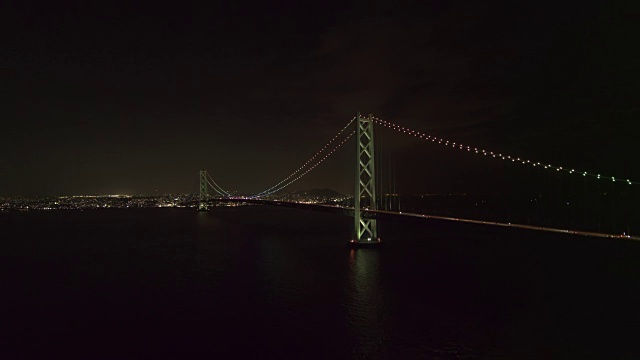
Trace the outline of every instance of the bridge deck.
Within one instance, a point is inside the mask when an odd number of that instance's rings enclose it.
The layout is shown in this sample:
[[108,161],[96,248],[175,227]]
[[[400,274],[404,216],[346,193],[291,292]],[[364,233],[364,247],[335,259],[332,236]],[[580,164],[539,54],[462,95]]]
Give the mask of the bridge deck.
[[[511,223],[507,223],[483,220],[468,219],[415,213],[398,212],[379,210],[363,210],[361,211],[368,216],[382,215],[397,216],[424,219],[432,219],[465,223],[494,226],[507,227],[519,229],[549,232],[576,235],[605,238],[625,239],[630,240],[640,241],[640,237],[622,234],[615,234],[566,229]],[[353,216],[354,208],[334,205],[280,201],[257,199],[229,198],[222,199],[213,199],[210,201],[223,202],[247,203],[251,204],[282,206],[312,210],[334,211]]]

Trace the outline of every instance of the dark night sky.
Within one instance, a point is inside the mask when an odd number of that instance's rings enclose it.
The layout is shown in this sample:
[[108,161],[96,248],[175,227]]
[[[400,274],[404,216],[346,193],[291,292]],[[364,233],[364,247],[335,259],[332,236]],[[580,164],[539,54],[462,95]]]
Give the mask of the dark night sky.
[[[638,165],[640,72],[638,68],[638,7],[630,8],[631,1],[542,2],[426,1],[336,1],[212,2],[190,5],[183,1],[168,5],[157,1],[69,5],[54,1],[4,1],[0,7],[3,38],[1,59],[0,195],[186,192],[196,190],[198,170],[206,167],[224,188],[256,192],[270,186],[299,166],[359,111],[459,141],[591,171],[640,180]],[[328,187],[352,193],[352,146],[295,188]],[[396,156],[421,164],[417,177],[433,173],[443,162],[424,146],[408,141],[397,146]]]

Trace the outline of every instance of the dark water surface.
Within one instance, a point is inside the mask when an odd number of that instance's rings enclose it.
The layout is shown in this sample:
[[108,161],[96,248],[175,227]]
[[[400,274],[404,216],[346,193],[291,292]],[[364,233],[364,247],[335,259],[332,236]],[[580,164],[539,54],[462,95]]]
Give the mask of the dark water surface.
[[0,213],[0,359],[43,358],[275,358],[399,358],[455,359],[476,358],[524,359],[640,359],[640,243],[555,235],[436,222],[381,223],[384,248],[351,250],[344,245],[351,236],[352,219],[341,215],[290,209],[254,206],[216,209],[207,213],[170,209]]

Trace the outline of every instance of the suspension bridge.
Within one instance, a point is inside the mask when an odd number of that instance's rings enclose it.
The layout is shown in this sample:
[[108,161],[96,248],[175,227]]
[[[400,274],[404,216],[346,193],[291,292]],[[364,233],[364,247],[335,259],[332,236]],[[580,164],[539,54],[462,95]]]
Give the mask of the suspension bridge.
[[[601,231],[599,221],[597,229],[591,229],[567,226],[549,226],[545,224],[509,222],[496,219],[477,218],[427,213],[420,211],[401,211],[395,190],[390,195],[389,167],[380,159],[385,156],[379,154],[380,147],[376,142],[376,135],[382,129],[389,130],[425,142],[468,153],[471,156],[476,156],[510,163],[514,166],[535,169],[571,179],[582,178],[587,189],[587,179],[595,180],[599,194],[602,182],[626,186],[628,196],[630,187],[637,187],[640,183],[626,178],[621,178],[537,161],[448,140],[369,115],[365,117],[358,113],[322,147],[297,169],[272,186],[254,194],[239,194],[226,190],[212,178],[207,170],[200,170],[199,178],[198,211],[206,211],[212,202],[224,202],[285,206],[316,210],[341,212],[354,217],[353,237],[349,243],[354,246],[375,246],[381,244],[382,240],[378,233],[378,220],[391,217],[429,219],[521,229],[606,238],[616,238],[632,240],[640,240],[639,236],[631,235],[629,228],[629,220],[633,218],[628,216],[626,230],[621,233]],[[330,204],[284,201],[274,198],[277,194],[307,175],[323,163],[355,136],[355,165],[354,196],[348,202],[337,204]]]

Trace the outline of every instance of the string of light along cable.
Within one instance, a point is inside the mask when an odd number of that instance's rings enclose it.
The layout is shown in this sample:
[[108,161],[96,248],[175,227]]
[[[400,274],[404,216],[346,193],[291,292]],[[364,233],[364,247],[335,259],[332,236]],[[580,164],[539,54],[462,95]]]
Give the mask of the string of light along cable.
[[334,153],[339,148],[348,140],[354,135],[356,131],[354,130],[345,138],[341,142],[336,144],[334,148],[317,161],[314,165],[310,167],[298,176],[292,180],[285,184],[265,194],[259,195],[255,195],[248,198],[255,198],[268,196],[277,192],[287,187],[298,180],[303,177],[318,166]]
[[527,159],[491,151],[454,142],[447,140],[405,127],[396,124],[379,118],[373,117],[374,122],[381,125],[399,132],[411,135],[417,138],[455,148],[469,152],[473,152],[494,158],[515,162],[530,166],[553,170],[566,173],[592,177],[599,179],[606,179],[614,182],[618,181],[627,183],[629,185],[636,184],[637,186],[640,182],[608,176],[581,171],[570,168],[537,162]]
[[[225,192],[220,188],[220,190],[214,186],[208,178],[207,180],[206,180],[209,185],[215,192],[224,197],[229,196],[230,196],[230,194]],[[221,190],[223,191],[220,191]]]
[[231,194],[223,189],[221,186],[219,186],[207,172],[207,181],[212,188],[219,194],[223,196],[231,196]]
[[231,196],[231,195],[228,191],[224,190],[221,186],[217,184],[213,178],[207,173],[207,181],[211,187],[215,190],[220,194],[224,196]]
[[262,196],[267,193],[276,188],[290,179],[305,168],[309,164],[317,157],[329,147],[353,122],[355,119],[355,117],[349,121],[347,125],[342,128],[336,135],[317,152],[308,160],[301,166],[291,174],[278,183],[271,187],[263,191],[251,196],[254,197],[258,197]]

